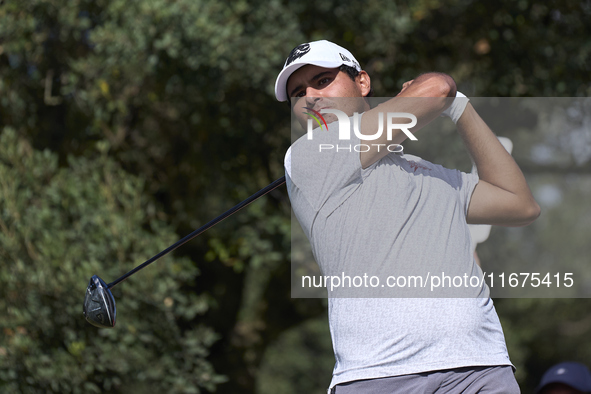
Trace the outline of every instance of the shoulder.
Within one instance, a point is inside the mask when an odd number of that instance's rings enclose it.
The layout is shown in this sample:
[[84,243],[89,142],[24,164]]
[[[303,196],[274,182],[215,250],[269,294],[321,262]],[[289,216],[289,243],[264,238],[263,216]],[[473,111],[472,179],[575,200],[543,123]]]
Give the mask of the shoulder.
[[422,175],[427,181],[436,180],[443,181],[453,188],[455,189],[472,188],[478,183],[479,179],[476,174],[463,172],[457,169],[453,169],[442,166],[442,165],[433,163],[420,157],[408,154],[400,155],[397,164],[404,170],[412,175]]
[[289,176],[287,177],[291,177],[291,146],[290,146],[287,151],[284,158],[284,166],[286,173]]

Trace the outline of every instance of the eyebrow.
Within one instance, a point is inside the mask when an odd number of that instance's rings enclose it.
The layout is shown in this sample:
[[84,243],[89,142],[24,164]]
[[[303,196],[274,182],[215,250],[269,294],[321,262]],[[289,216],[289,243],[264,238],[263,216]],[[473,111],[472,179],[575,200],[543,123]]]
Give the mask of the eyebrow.
[[[312,82],[314,82],[323,77],[326,75],[328,75],[332,74],[332,71],[324,71],[314,76],[309,80]],[[295,93],[299,90],[303,88],[303,86],[305,85],[301,84],[292,89],[292,90],[289,97],[293,97]]]

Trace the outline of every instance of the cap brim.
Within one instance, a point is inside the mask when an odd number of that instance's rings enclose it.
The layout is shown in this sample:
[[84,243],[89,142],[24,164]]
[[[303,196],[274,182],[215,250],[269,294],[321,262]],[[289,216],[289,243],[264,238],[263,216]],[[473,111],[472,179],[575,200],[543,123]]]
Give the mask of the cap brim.
[[339,63],[331,61],[322,61],[318,61],[306,62],[295,62],[284,68],[280,73],[277,78],[275,86],[275,94],[278,101],[283,102],[288,100],[287,87],[287,83],[291,75],[297,70],[302,67],[310,64],[311,65],[328,68],[336,68],[340,67],[343,63]]

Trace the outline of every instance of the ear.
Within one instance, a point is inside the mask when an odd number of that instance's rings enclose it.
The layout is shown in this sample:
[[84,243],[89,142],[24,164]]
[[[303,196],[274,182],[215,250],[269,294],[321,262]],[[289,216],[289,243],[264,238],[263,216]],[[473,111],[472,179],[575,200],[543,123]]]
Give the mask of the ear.
[[356,76],[358,86],[359,86],[363,97],[364,97],[370,92],[371,88],[371,81],[369,76],[368,73],[362,70],[363,71],[360,71],[357,77]]

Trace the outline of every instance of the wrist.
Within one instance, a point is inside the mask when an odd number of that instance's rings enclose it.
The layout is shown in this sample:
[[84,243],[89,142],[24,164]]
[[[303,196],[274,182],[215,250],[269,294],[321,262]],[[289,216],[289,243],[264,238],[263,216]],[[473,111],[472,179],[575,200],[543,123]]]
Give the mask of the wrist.
[[463,113],[469,101],[469,100],[465,95],[458,91],[457,91],[454,99],[452,103],[446,110],[442,112],[441,116],[445,116],[450,118],[454,123],[458,123],[457,122]]

